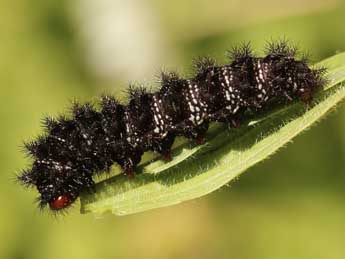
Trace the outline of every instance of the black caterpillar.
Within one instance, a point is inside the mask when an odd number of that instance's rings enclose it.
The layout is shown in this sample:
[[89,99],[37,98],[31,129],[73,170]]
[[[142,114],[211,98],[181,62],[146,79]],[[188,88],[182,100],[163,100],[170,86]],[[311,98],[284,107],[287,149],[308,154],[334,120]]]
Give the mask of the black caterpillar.
[[195,64],[197,72],[195,78],[185,79],[181,78],[175,73],[162,73],[160,91],[148,92],[143,88],[129,88],[130,99],[127,105],[120,104],[114,97],[102,96],[101,107],[98,111],[89,102],[83,105],[75,104],[72,109],[72,118],[61,116],[56,119],[46,117],[44,124],[47,132],[35,141],[25,144],[25,148],[34,161],[31,169],[23,171],[18,178],[25,185],[35,185],[40,194],[38,200],[41,208],[49,205],[52,210],[61,210],[71,205],[83,190],[91,189],[95,184],[92,175],[108,171],[114,163],[118,163],[128,176],[133,176],[136,165],[140,162],[143,153],[150,150],[157,152],[169,159],[171,147],[176,136],[184,136],[201,143],[211,121],[228,123],[230,127],[237,127],[248,117],[247,113],[255,114],[278,103],[285,103],[298,99],[306,103],[310,101],[315,91],[325,85],[324,69],[310,69],[305,58],[296,59],[296,49],[285,41],[267,44],[266,57],[255,57],[248,43],[231,51],[231,64],[219,66],[210,58],[199,59]]

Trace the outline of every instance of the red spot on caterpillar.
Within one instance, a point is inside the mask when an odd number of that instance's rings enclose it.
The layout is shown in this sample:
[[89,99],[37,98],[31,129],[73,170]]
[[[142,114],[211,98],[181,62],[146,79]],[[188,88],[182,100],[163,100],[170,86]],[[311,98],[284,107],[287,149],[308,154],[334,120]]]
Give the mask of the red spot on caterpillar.
[[61,195],[49,203],[51,209],[54,210],[58,210],[63,209],[69,206],[74,200],[71,196],[67,194],[62,194],[64,195]]

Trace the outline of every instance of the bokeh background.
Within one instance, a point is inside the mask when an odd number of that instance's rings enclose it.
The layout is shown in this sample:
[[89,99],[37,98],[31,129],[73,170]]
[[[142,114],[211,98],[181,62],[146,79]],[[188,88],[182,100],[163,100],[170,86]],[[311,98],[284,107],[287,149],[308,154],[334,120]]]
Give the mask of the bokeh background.
[[67,110],[72,100],[93,100],[103,92],[122,95],[129,82],[142,82],[148,86],[154,84],[160,69],[176,68],[184,75],[192,74],[191,61],[193,57],[208,54],[226,63],[224,53],[229,47],[244,41],[250,41],[259,54],[268,39],[285,37],[291,39],[303,49],[311,51],[314,62],[345,50],[345,2],[338,0],[295,0],[287,1],[265,0],[258,1],[244,0],[176,0],[172,1],[142,0],[55,1],[51,0],[0,0],[0,7],[0,192],[0,258],[54,259],[59,258],[247,258],[328,258],[345,258],[345,107],[341,108],[268,160],[250,169],[231,185],[205,197],[175,206],[124,217],[109,215],[99,218],[90,215],[79,215],[79,204],[67,216],[55,218],[47,213],[40,213],[33,204],[35,190],[27,191],[13,181],[14,174],[30,163],[21,152],[21,141],[31,139],[41,133],[40,121],[47,114],[56,115]]

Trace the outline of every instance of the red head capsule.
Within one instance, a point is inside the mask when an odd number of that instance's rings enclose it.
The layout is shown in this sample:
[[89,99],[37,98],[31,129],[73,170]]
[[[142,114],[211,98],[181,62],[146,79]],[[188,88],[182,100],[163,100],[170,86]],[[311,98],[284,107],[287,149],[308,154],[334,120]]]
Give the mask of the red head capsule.
[[69,206],[74,200],[71,196],[67,194],[63,194],[55,199],[49,203],[51,209],[54,210],[58,210],[63,209]]

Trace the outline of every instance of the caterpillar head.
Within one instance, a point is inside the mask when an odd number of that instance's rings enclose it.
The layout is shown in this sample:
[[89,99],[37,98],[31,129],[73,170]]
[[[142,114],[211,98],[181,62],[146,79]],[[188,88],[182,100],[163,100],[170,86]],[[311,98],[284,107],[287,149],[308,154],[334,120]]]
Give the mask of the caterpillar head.
[[[42,209],[48,206],[52,210],[56,211],[65,209],[72,205],[79,195],[82,189],[88,186],[90,187],[94,185],[94,183],[90,175],[81,173],[80,172],[77,176],[72,174],[68,169],[62,167],[62,166],[54,170],[53,171],[49,163],[41,165],[43,161],[36,161],[31,171],[24,171],[18,178],[21,183],[27,186],[35,186],[40,195],[37,200],[40,208]],[[56,167],[58,163],[54,163]]]

